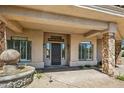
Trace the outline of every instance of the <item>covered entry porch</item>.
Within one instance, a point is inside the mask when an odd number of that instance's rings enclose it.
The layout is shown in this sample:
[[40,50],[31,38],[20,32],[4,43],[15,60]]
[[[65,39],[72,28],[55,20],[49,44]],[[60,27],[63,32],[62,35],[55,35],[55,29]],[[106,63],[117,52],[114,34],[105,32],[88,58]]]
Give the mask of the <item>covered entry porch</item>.
[[[28,7],[24,6],[0,6],[1,22],[1,32],[5,36],[0,38],[4,38],[4,43],[2,43],[6,46],[0,49],[4,49],[11,48],[17,49],[20,52],[22,56],[19,63],[23,62],[26,64],[35,66],[37,68],[43,68],[46,66],[51,66],[55,65],[59,66],[63,65],[74,66],[93,65],[97,65],[99,61],[98,62],[99,57],[98,54],[99,44],[96,40],[101,39],[102,40],[101,57],[103,69],[103,72],[109,74],[113,74],[116,60],[116,56],[118,56],[120,52],[116,53],[115,52],[116,45],[115,43],[116,39],[117,41],[121,38],[118,32],[118,27],[117,23],[109,21],[101,20],[96,18],[90,18],[90,15],[88,15],[88,10],[84,8],[80,8],[76,6],[60,6],[62,7],[54,6],[41,6],[40,5],[38,9],[32,6]],[[73,7],[75,13],[71,15],[71,8]],[[64,13],[64,9],[67,9],[68,13]],[[87,17],[82,15],[83,13],[87,14]],[[7,45],[7,40],[10,41]],[[60,13],[59,9],[62,10]],[[73,15],[75,14],[80,14],[78,15]],[[119,45],[120,47],[120,42]]]

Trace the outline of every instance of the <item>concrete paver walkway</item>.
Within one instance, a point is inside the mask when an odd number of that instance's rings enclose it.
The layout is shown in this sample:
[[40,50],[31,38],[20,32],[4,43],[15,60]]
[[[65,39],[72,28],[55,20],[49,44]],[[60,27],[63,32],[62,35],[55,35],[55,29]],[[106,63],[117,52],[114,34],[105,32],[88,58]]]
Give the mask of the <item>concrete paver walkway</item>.
[[[108,76],[94,69],[88,69],[84,70],[82,69],[83,70],[79,69],[81,70],[66,71],[52,72],[48,72],[43,74],[42,78],[38,79],[35,77],[33,82],[28,86],[26,87],[31,88],[62,88],[60,87],[67,88],[76,87],[80,88],[84,88],[84,87],[88,88],[92,88],[99,87],[97,88],[103,87],[107,87],[105,88],[111,87],[115,88],[116,87],[121,88],[119,87],[124,87],[124,81],[121,81]],[[51,79],[54,82],[50,82]]]

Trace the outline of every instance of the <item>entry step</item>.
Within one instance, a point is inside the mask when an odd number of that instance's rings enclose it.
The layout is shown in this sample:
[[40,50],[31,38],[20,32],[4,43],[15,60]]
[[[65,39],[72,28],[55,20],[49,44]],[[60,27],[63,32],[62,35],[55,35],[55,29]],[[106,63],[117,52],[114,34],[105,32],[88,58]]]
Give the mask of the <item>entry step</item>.
[[66,71],[77,70],[81,69],[79,67],[75,67],[63,66],[58,67],[54,66],[56,67],[46,67],[42,70],[45,72],[53,72],[62,71]]

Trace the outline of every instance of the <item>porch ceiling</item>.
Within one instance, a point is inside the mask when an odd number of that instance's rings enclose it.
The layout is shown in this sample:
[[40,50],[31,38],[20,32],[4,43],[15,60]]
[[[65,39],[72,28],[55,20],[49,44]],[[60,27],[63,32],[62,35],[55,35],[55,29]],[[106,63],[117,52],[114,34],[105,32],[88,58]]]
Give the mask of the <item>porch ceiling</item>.
[[26,5],[22,5],[19,7],[29,8],[27,9],[32,9],[36,10],[49,12],[61,14],[74,16],[84,18],[86,18],[98,20],[109,22],[114,22],[118,24],[118,32],[117,34],[119,38],[123,38],[122,37],[124,38],[124,30],[123,32],[124,26],[124,17],[122,17],[118,16],[103,12],[97,11],[93,9],[89,9],[82,5],[83,6],[68,5],[60,5],[62,6],[54,5],[55,6],[51,5],[46,5],[42,6],[38,5],[32,5],[28,6]]
[[18,21],[19,24],[26,30],[26,29],[29,30],[41,30],[45,32],[54,32],[59,33],[72,34],[74,33],[79,34],[83,34],[89,31],[88,29],[84,29],[71,27],[58,26],[54,24],[50,25],[46,24],[41,24],[28,22],[24,22],[20,21],[21,22]]

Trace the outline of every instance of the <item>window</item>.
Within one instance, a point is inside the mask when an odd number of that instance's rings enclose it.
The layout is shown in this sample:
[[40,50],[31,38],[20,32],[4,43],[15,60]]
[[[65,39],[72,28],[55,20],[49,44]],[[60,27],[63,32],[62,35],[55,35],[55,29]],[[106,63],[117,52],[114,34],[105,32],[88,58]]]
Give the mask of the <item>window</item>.
[[15,40],[16,39],[12,40],[7,40],[7,45],[8,49],[14,49],[18,51],[19,53],[20,51],[21,56],[20,61],[30,61],[31,59],[31,41],[25,40],[17,40],[19,39]]
[[62,54],[62,59],[65,59],[65,44],[63,43],[61,44]]
[[50,43],[46,43],[46,58],[49,58],[50,60],[50,49],[51,47]]
[[89,60],[93,60],[93,46],[91,42],[81,42],[79,45],[79,60],[84,60],[85,61]]

